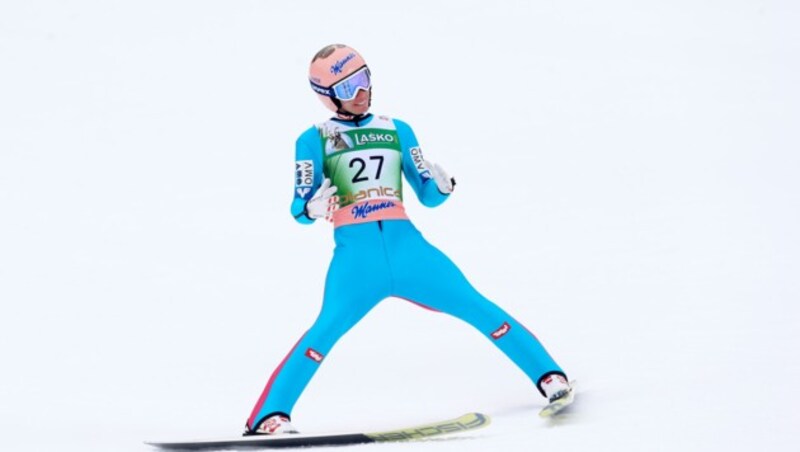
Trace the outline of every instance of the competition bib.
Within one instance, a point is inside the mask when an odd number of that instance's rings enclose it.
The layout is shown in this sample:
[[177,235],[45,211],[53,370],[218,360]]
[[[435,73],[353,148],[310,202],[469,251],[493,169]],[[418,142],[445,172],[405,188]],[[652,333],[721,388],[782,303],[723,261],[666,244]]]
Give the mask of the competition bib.
[[318,126],[324,151],[323,168],[324,173],[338,189],[337,193],[339,209],[334,215],[334,222],[337,226],[348,224],[387,219],[407,218],[402,205],[402,153],[398,135],[390,119],[375,117],[368,127],[350,127],[333,121],[329,121]]

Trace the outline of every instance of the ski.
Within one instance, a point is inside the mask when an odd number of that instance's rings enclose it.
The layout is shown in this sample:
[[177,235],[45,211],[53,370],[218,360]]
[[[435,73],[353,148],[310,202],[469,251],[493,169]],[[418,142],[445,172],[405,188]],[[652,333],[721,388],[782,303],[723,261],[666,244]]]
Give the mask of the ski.
[[490,417],[480,413],[468,413],[458,418],[426,424],[413,427],[387,431],[370,433],[330,434],[317,435],[313,434],[287,434],[272,436],[252,436],[232,438],[194,441],[148,442],[146,444],[165,450],[208,450],[230,448],[288,448],[320,446],[351,445],[355,444],[422,440],[439,436],[475,430],[490,425]]

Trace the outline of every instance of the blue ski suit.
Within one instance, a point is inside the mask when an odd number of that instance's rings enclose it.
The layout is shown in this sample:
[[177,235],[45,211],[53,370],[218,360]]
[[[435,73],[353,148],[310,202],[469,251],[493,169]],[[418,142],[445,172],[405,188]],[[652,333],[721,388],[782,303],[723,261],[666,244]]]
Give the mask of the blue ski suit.
[[405,122],[383,116],[369,115],[357,123],[333,119],[312,127],[300,136],[296,145],[295,184],[291,213],[299,223],[308,224],[314,222],[305,214],[305,205],[327,176],[338,189],[339,209],[333,213],[335,250],[326,278],[322,307],[317,319],[274,371],[247,422],[247,428],[253,430],[265,419],[274,414],[290,415],[296,402],[312,377],[337,341],[383,299],[394,296],[431,309],[452,315],[470,324],[493,343],[521,369],[542,392],[540,382],[547,376],[564,373],[532,333],[507,313],[476,291],[457,267],[446,255],[427,242],[406,216],[402,204],[401,172],[423,205],[434,207],[444,202],[450,196],[441,193],[426,167],[415,134]]

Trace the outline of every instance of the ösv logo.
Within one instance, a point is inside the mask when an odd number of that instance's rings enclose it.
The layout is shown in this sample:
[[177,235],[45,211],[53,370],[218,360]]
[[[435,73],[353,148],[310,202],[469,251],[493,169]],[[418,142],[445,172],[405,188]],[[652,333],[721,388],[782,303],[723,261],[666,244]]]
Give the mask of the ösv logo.
[[318,363],[322,362],[324,358],[324,355],[311,348],[308,348],[305,354],[306,356],[307,357]]
[[502,337],[508,333],[510,331],[511,327],[508,322],[504,322],[501,326],[501,327],[491,333],[492,338],[496,340]]

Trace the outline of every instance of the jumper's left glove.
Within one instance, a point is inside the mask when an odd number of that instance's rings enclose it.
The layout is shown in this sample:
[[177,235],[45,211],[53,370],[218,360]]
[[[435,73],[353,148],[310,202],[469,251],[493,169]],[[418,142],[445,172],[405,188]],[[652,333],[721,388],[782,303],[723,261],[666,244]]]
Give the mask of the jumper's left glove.
[[451,194],[456,184],[455,179],[449,176],[440,165],[432,163],[427,160],[423,162],[424,167],[429,170],[440,192],[444,194]]

